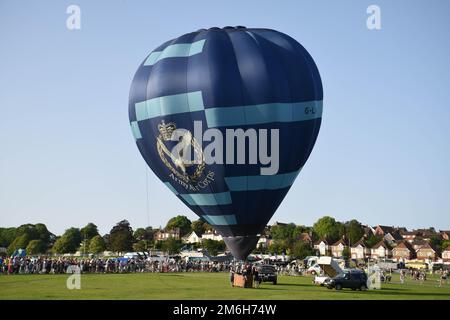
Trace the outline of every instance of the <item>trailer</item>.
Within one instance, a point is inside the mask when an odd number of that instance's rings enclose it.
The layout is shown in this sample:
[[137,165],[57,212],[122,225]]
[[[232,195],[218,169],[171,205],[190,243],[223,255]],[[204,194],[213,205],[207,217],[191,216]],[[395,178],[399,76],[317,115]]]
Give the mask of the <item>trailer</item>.
[[317,261],[317,266],[318,264],[323,272],[323,275],[319,275],[315,277],[314,282],[316,284],[324,285],[323,284],[326,279],[335,277],[339,274],[343,273],[343,269],[339,266],[339,264],[336,260],[331,257],[327,256],[322,256],[324,257],[320,257]]

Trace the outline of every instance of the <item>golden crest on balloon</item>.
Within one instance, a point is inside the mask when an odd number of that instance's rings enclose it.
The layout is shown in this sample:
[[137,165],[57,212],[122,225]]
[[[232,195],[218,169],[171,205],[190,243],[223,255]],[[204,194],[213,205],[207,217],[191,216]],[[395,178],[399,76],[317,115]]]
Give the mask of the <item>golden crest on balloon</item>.
[[[158,126],[159,135],[158,135],[156,144],[159,156],[167,168],[177,177],[186,183],[196,182],[203,172],[205,168],[205,163],[202,149],[190,131],[184,129],[176,132],[177,128],[175,122],[165,123],[164,119]],[[170,150],[167,144],[169,142],[177,142],[177,144]]]

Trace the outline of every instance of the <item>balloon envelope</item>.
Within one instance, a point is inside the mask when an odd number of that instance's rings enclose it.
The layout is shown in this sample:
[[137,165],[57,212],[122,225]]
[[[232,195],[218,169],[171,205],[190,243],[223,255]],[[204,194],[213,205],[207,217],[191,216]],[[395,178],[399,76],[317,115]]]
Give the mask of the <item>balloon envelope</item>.
[[[244,260],[255,247],[260,235],[287,193],[309,156],[315,143],[321,125],[323,91],[319,72],[309,53],[294,39],[276,30],[239,27],[201,29],[166,42],[151,52],[138,68],[131,86],[129,102],[129,120],[138,149],[151,169],[170,190],[195,213],[213,226],[223,237],[228,247],[236,258]],[[268,168],[270,164],[250,160],[251,156],[247,155],[244,164],[226,161],[227,157],[234,158],[238,150],[238,144],[229,149],[210,151],[208,146],[219,133],[226,138],[227,130],[254,129],[258,135],[256,147],[257,155],[279,153],[275,172],[262,175],[262,168]],[[189,149],[195,162],[189,163],[179,162],[185,151]],[[208,152],[222,161],[208,164],[204,157]],[[189,134],[174,139],[173,133],[182,128]],[[245,137],[245,149],[250,152],[250,137]],[[215,129],[214,134],[201,135],[211,129]],[[265,151],[261,144],[265,139],[268,143]],[[176,149],[180,141],[183,149]],[[266,136],[261,135],[266,128]],[[278,136],[272,135],[277,130]]]

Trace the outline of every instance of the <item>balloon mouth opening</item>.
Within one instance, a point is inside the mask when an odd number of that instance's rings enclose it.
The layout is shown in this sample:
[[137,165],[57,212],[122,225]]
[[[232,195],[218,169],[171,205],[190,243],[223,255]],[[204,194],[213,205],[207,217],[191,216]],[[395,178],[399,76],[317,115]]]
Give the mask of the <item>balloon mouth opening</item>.
[[248,236],[241,236],[227,237],[223,237],[223,239],[228,248],[231,252],[234,258],[238,260],[245,260],[251,252],[255,249],[260,236],[256,235],[252,235]]

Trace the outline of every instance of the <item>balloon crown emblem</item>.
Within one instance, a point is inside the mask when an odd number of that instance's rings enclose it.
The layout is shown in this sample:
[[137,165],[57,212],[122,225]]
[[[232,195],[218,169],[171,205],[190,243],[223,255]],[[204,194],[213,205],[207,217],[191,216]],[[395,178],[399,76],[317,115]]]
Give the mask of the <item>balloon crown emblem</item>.
[[171,139],[172,135],[172,134],[176,128],[176,124],[172,122],[167,124],[163,121],[159,124],[158,125],[158,129],[162,138],[163,139],[167,141]]

